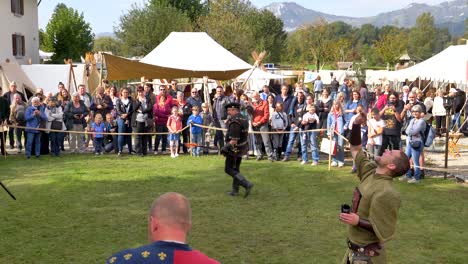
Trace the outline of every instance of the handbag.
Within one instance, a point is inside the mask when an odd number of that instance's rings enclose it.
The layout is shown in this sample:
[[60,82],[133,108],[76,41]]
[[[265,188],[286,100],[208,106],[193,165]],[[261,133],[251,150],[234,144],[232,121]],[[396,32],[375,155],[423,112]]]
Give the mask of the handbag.
[[[320,147],[320,151],[325,153],[330,154],[330,139],[326,138],[322,138],[321,146]],[[332,140],[331,145],[331,155],[336,155],[337,149],[336,141],[334,140]]]
[[52,120],[50,129],[53,130],[62,130],[63,126],[62,128],[62,122],[60,121],[53,121]]
[[421,141],[413,141],[411,138],[409,142],[409,143],[412,148],[415,149],[419,149],[421,147],[422,143]]

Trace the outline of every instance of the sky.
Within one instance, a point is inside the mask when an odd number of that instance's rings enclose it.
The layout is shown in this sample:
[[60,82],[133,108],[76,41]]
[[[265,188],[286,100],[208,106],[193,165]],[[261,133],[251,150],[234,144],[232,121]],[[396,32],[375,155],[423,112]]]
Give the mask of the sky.
[[[90,23],[94,33],[97,34],[104,32],[114,32],[114,27],[118,25],[119,17],[124,14],[130,8],[132,4],[137,4],[141,5],[147,1],[144,0],[42,0],[39,9],[39,27],[45,29],[55,7],[59,3],[63,3],[75,9],[84,14],[85,20]],[[274,2],[284,2],[282,1],[294,2],[309,9],[335,15],[339,15],[357,17],[372,16],[382,12],[386,12],[403,8],[414,2],[432,4],[438,4],[446,1],[442,0],[393,0],[389,1],[363,0],[333,0],[321,1],[299,0],[275,0],[250,0],[257,7],[263,7]]]

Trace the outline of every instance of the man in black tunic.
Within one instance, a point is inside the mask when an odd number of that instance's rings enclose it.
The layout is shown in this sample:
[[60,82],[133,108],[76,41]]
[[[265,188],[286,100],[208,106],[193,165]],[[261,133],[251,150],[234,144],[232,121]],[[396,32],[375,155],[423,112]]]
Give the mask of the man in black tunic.
[[228,103],[225,107],[229,116],[226,124],[227,130],[225,141],[226,141],[225,146],[221,149],[221,153],[226,157],[225,164],[225,172],[233,178],[232,189],[228,194],[232,196],[235,196],[239,194],[239,187],[241,186],[245,188],[244,199],[248,196],[253,186],[240,172],[240,167],[242,159],[242,156],[246,154],[248,150],[248,144],[247,140],[248,136],[248,120],[240,114],[240,103]]

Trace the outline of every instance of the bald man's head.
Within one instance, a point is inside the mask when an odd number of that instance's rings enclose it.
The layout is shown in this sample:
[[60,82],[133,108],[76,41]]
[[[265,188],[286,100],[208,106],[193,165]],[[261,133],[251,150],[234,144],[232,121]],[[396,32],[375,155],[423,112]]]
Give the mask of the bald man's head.
[[191,225],[191,210],[190,203],[186,197],[178,193],[173,192],[169,192],[162,195],[155,200],[151,208],[150,215],[153,217],[158,219],[160,223],[169,227],[176,228],[180,229],[186,232],[190,231]]

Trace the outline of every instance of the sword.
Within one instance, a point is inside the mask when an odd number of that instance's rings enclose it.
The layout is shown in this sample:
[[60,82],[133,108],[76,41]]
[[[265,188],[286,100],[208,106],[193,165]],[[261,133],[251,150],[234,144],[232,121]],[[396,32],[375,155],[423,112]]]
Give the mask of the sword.
[[16,198],[3,183],[0,181],[0,186],[9,194],[12,199],[16,200]]

